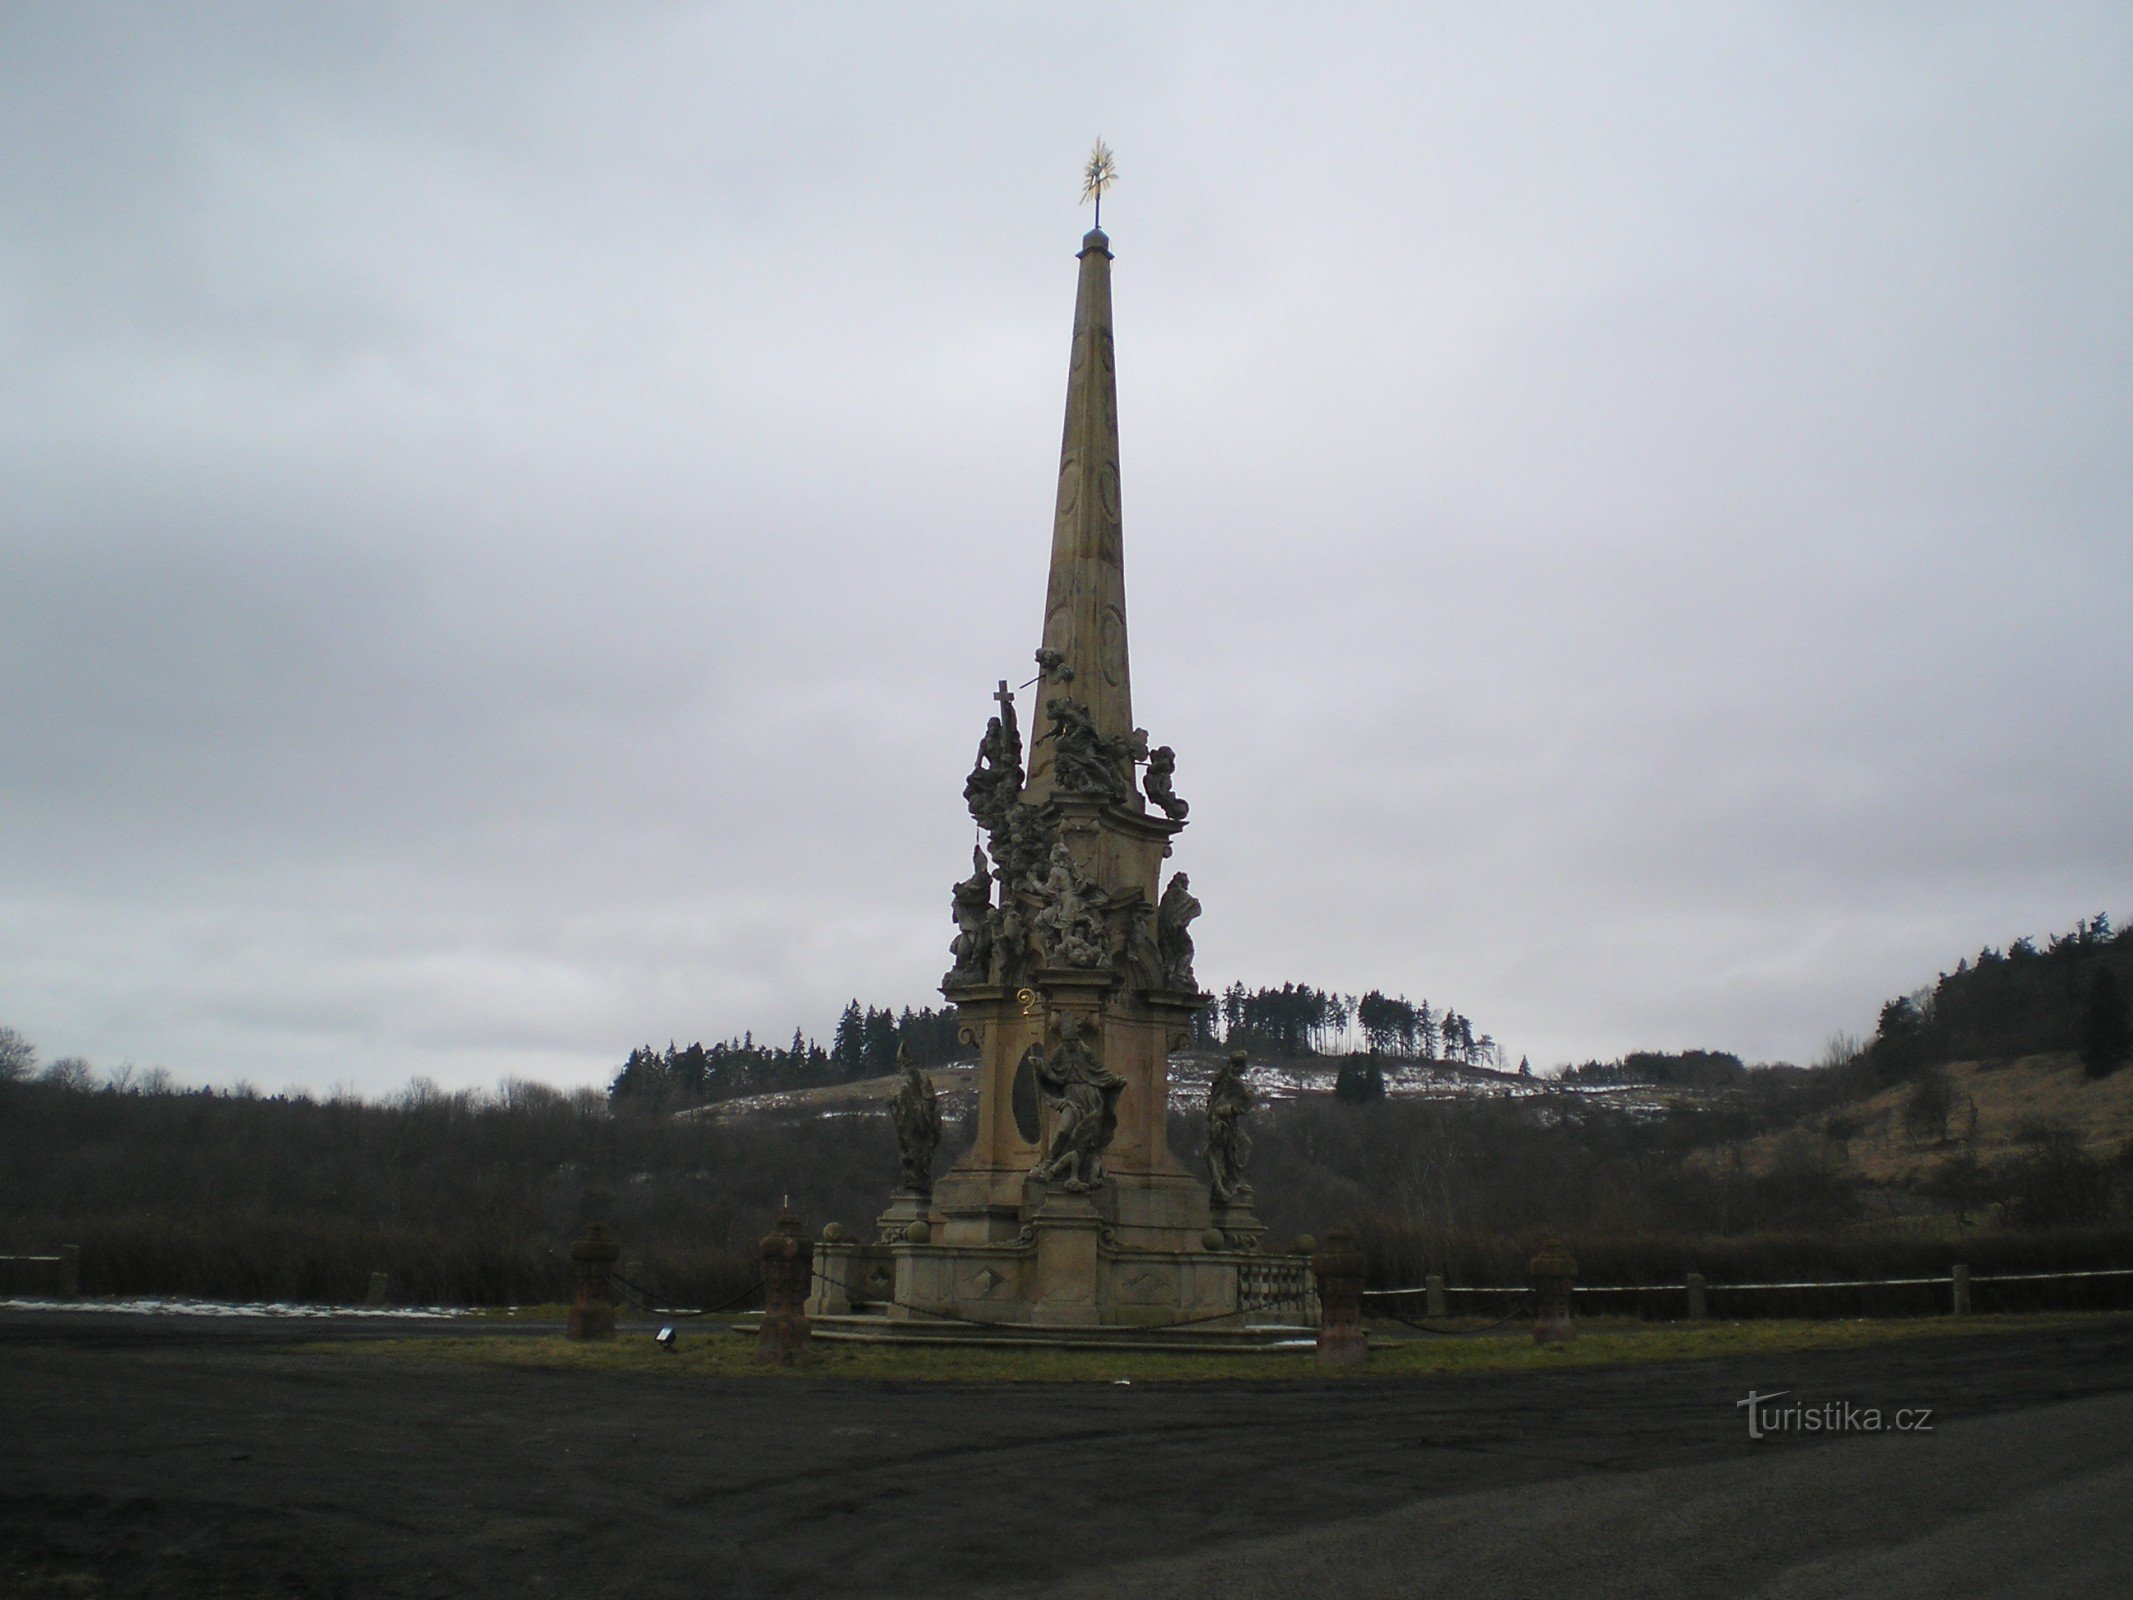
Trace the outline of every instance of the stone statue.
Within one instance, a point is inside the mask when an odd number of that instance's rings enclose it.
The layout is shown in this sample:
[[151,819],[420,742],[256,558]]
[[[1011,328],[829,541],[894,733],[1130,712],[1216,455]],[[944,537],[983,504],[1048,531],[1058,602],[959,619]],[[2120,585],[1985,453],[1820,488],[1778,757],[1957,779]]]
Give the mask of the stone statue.
[[1170,746],[1157,747],[1149,754],[1147,769],[1142,785],[1147,798],[1158,807],[1174,822],[1185,822],[1189,809],[1188,803],[1177,795],[1173,786],[1175,754]]
[[995,929],[991,903],[992,878],[982,847],[973,846],[973,877],[956,884],[952,894],[953,915],[958,931],[950,950],[955,964],[945,980],[949,985],[983,983],[990,972]]
[[1163,962],[1151,929],[1153,910],[1137,892],[1122,908],[1122,930],[1116,960],[1124,984],[1141,990],[1165,988]]
[[1146,729],[1135,728],[1127,737],[1104,740],[1103,747],[1119,786],[1119,803],[1132,803],[1138,801],[1135,786],[1137,766],[1151,759]]
[[1126,747],[1102,738],[1087,707],[1077,700],[1061,697],[1047,700],[1045,710],[1053,725],[1043,737],[1056,740],[1052,771],[1061,793],[1092,795],[1117,803],[1125,801],[1130,790],[1120,771],[1120,759]]
[[1022,786],[1022,742],[1011,693],[1003,685],[996,696],[1001,706],[1001,715],[990,718],[963,794],[974,820],[988,829],[996,828],[1007,807],[1018,799]]
[[973,818],[983,826],[993,813],[996,775],[993,765],[993,752],[1003,736],[1001,718],[989,718],[972,770],[966,779],[963,796]]
[[904,1078],[892,1103],[893,1123],[899,1147],[903,1190],[929,1196],[933,1190],[932,1163],[942,1135],[942,1120],[934,1087],[912,1058],[907,1046],[899,1045],[898,1064]]
[[1040,870],[1057,840],[1057,818],[1051,807],[1012,802],[1004,807],[990,828],[991,853],[1002,890],[1003,905],[1008,897],[1006,892]]
[[1030,933],[1028,920],[1016,894],[1010,890],[1004,890],[1001,905],[993,911],[991,925],[992,975],[995,983],[1011,986],[1022,980],[1028,965]]
[[1255,1099],[1242,1074],[1248,1058],[1242,1051],[1232,1053],[1210,1083],[1206,1108],[1206,1153],[1210,1173],[1212,1198],[1217,1205],[1247,1204],[1252,1192],[1242,1179],[1242,1169],[1251,1149],[1246,1123]]
[[1101,1186],[1104,1177],[1103,1156],[1117,1130],[1116,1106],[1126,1080],[1107,1071],[1083,1039],[1081,1019],[1067,1013],[1060,1020],[1061,1043],[1047,1058],[1033,1045],[1032,1065],[1040,1092],[1055,1115],[1054,1134],[1044,1159],[1031,1175],[1050,1182],[1064,1177],[1063,1187],[1070,1192],[1084,1192]]
[[1048,965],[1087,968],[1102,966],[1106,959],[1104,922],[1098,907],[1100,892],[1074,861],[1065,843],[1053,845],[1044,876],[1028,880],[1027,887],[1040,903],[1032,924]]
[[1028,963],[1029,927],[1021,906],[1011,892],[1005,896],[1005,903],[993,911],[991,925],[992,972],[994,981],[1002,985],[1013,985],[1022,979]]
[[1196,991],[1197,983],[1193,968],[1195,950],[1187,927],[1202,911],[1201,903],[1189,892],[1189,878],[1180,872],[1173,875],[1164,891],[1157,909],[1156,941],[1161,960],[1165,985],[1175,991]]

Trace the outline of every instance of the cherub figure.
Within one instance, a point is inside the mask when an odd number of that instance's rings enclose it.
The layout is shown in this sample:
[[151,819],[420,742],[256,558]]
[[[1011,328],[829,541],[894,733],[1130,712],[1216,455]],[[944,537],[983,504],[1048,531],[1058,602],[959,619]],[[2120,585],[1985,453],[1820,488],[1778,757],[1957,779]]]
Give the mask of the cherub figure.
[[1147,768],[1142,783],[1144,794],[1174,822],[1184,822],[1190,809],[1188,803],[1176,794],[1173,785],[1175,754],[1170,746],[1158,746],[1149,754]]

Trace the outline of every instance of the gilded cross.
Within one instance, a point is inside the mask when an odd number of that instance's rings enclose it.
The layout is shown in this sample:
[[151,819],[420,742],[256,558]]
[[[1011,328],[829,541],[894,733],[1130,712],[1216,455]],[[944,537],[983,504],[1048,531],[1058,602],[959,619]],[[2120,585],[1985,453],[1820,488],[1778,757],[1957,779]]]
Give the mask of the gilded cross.
[[1095,227],[1101,229],[1101,200],[1105,191],[1116,182],[1118,177],[1113,154],[1106,144],[1098,138],[1084,168],[1084,185],[1081,198],[1086,201],[1093,200],[1095,205]]

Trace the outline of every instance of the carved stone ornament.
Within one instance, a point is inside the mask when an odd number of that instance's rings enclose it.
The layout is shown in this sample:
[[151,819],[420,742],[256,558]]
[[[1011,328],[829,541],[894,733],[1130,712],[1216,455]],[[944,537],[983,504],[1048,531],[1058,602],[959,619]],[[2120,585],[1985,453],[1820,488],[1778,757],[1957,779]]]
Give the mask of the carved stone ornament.
[[1163,968],[1165,986],[1173,990],[1186,992],[1197,991],[1197,982],[1193,970],[1195,950],[1188,928],[1190,923],[1200,915],[1202,906],[1190,892],[1188,876],[1181,872],[1173,875],[1165,889],[1157,910],[1156,941]]
[[1189,812],[1189,804],[1176,794],[1173,785],[1175,754],[1170,746],[1158,746],[1149,754],[1147,768],[1142,784],[1147,799],[1159,808],[1174,822],[1184,822]]
[[1043,877],[1031,879],[1026,886],[1039,905],[1031,923],[1048,965],[1084,968],[1103,966],[1107,955],[1100,891],[1074,861],[1065,843],[1054,845]]
[[1242,1169],[1252,1147],[1246,1123],[1255,1099],[1242,1074],[1248,1058],[1242,1051],[1232,1053],[1210,1083],[1206,1108],[1206,1154],[1209,1166],[1211,1195],[1216,1204],[1229,1205],[1248,1203],[1252,1192],[1242,1179]]
[[933,1187],[932,1165],[942,1134],[942,1122],[936,1092],[929,1078],[918,1067],[905,1046],[899,1046],[898,1064],[904,1078],[892,1103],[892,1116],[898,1144],[903,1189],[921,1195],[931,1195]]
[[992,878],[982,847],[973,847],[974,875],[956,884],[952,896],[953,916],[958,931],[950,949],[955,964],[944,981],[951,987],[984,982],[990,972],[995,934],[995,920],[991,903]]
[[1117,1132],[1117,1103],[1126,1079],[1109,1072],[1083,1038],[1081,1020],[1070,1014],[1061,1017],[1059,1045],[1046,1057],[1031,1057],[1039,1090],[1055,1119],[1052,1141],[1031,1175],[1047,1181],[1061,1181],[1068,1192],[1084,1192],[1101,1186],[1104,1180],[1103,1156]]

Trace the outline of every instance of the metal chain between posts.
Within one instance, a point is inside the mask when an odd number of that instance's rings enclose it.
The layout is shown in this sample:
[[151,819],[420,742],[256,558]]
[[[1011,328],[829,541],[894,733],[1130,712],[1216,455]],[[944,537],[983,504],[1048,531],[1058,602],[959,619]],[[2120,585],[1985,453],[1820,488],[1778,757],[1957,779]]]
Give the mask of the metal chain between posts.
[[[1530,1297],[1530,1291],[1515,1292],[1505,1303],[1511,1308],[1494,1320],[1473,1328],[1451,1329],[1433,1327],[1388,1310],[1378,1314],[1422,1333],[1444,1337],[1470,1336],[1490,1332],[1526,1314],[1523,1302]],[[1365,1291],[1366,1298],[1373,1295],[1383,1297],[1426,1292],[1422,1290],[1400,1290],[1396,1291]]]
[[621,1284],[625,1289],[635,1290],[644,1300],[643,1310],[649,1314],[664,1317],[690,1318],[711,1315],[729,1309],[754,1296],[763,1289],[763,1280],[759,1278],[742,1292],[717,1305],[704,1308],[679,1308],[650,1305],[651,1293],[647,1287],[632,1280],[622,1273],[611,1273],[611,1281]]

